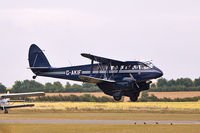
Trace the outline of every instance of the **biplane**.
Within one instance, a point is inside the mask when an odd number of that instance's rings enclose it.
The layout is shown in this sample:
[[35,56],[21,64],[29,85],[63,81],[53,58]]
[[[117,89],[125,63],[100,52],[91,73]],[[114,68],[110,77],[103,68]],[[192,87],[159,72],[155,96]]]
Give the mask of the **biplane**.
[[49,62],[41,49],[37,45],[31,44],[29,51],[29,59],[28,57],[30,68],[34,74],[33,79],[34,79],[38,76],[42,76],[49,77],[58,78],[77,81],[92,83],[96,84],[105,94],[112,96],[116,101],[120,101],[123,95],[129,97],[131,101],[137,101],[139,95],[141,91],[148,90],[152,80],[160,77],[164,74],[160,69],[155,66],[150,62],[132,61],[122,61],[110,59],[85,53],[82,53],[81,55],[91,60],[91,64],[67,67],[56,68],[51,66]]
[[15,108],[26,107],[30,107],[35,105],[33,104],[27,104],[13,105],[10,103],[19,102],[25,102],[25,100],[12,100],[9,98],[13,98],[26,97],[39,96],[43,96],[46,94],[43,92],[37,92],[21,93],[16,93],[10,94],[8,91],[7,94],[4,94],[0,95],[0,109],[5,111],[3,112],[6,114],[8,113],[8,109],[11,108]]

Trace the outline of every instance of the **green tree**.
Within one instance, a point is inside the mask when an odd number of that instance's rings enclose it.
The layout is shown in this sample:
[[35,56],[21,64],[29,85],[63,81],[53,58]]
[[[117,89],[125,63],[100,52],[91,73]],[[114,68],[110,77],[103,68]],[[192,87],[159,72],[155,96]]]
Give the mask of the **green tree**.
[[0,93],[6,93],[6,88],[1,82],[0,85]]
[[63,91],[63,87],[61,83],[57,81],[58,82],[54,82],[53,85],[55,89],[54,93],[55,92],[62,92]]
[[194,86],[199,87],[200,85],[200,77],[194,80]]
[[157,82],[157,87],[166,87],[167,85],[167,80],[164,78],[159,78]]
[[19,93],[22,92],[27,92],[40,91],[44,91],[44,85],[40,83],[33,80],[26,80],[22,81],[16,81],[12,88],[11,92]]
[[45,86],[45,92],[53,93],[55,90],[55,88],[53,84],[51,83],[46,83]]
[[65,88],[67,89],[71,88],[71,84],[68,82],[67,81]]
[[176,81],[174,79],[170,79],[172,80],[169,80],[167,84],[169,87],[176,86]]
[[189,87],[193,87],[194,86],[193,81],[189,78],[184,78],[183,81],[184,86]]
[[84,88],[91,88],[95,87],[95,85],[91,83],[83,83],[82,86]]

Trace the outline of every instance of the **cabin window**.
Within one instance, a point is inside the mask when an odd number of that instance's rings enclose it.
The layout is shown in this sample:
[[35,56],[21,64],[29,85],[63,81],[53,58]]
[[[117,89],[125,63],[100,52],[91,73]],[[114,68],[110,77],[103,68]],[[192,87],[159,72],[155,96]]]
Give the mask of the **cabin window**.
[[112,66],[114,67],[110,70],[118,70],[118,66]]
[[99,70],[103,71],[107,70],[108,66],[106,65],[94,65],[93,67],[93,71],[99,71]]
[[149,69],[151,68],[142,64],[137,64],[139,65],[122,65],[120,68],[120,70],[144,70]]
[[132,69],[134,70],[138,70],[139,68],[139,66],[137,65],[133,65]]
[[93,67],[93,71],[98,71],[99,70],[99,66],[98,65],[94,65]]

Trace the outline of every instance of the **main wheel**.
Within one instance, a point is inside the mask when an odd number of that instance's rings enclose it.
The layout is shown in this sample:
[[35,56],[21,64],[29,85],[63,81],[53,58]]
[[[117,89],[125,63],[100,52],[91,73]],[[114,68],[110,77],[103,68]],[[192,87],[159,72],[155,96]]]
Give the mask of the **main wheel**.
[[4,114],[8,114],[8,110],[6,108],[4,111]]
[[123,96],[113,96],[114,100],[116,101],[120,101],[122,97]]
[[131,97],[130,95],[130,101],[135,102],[137,101],[139,96],[140,92],[138,92],[134,93]]
[[138,96],[135,97],[135,96],[131,97],[130,98],[131,103],[132,102],[136,102],[138,100]]

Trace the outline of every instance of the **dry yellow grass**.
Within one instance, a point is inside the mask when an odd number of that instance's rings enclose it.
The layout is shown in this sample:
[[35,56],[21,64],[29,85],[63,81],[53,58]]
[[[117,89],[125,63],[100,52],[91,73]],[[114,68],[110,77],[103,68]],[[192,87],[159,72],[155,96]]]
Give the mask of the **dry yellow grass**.
[[[187,91],[183,92],[149,92],[149,95],[153,95],[152,94],[159,98],[163,98],[165,97],[173,99],[176,98],[180,98],[193,97],[200,96],[200,91]],[[66,96],[73,95],[80,96],[86,94],[94,95],[94,96],[98,97],[107,96],[112,98],[112,96],[107,95],[102,92],[91,92],[87,93],[47,93],[44,95],[49,96],[54,96],[61,95]],[[124,100],[125,102],[130,101],[129,98],[130,97],[124,97]]]
[[[148,110],[177,110],[182,111],[187,110],[200,112],[200,102],[108,102],[104,103],[88,102],[35,102],[35,106],[31,108],[27,108],[27,109],[31,109],[50,110],[71,110],[69,111],[78,110],[83,110],[87,111],[94,110],[113,111],[124,111],[141,110],[139,109]],[[16,103],[14,104],[18,104],[20,103]]]

